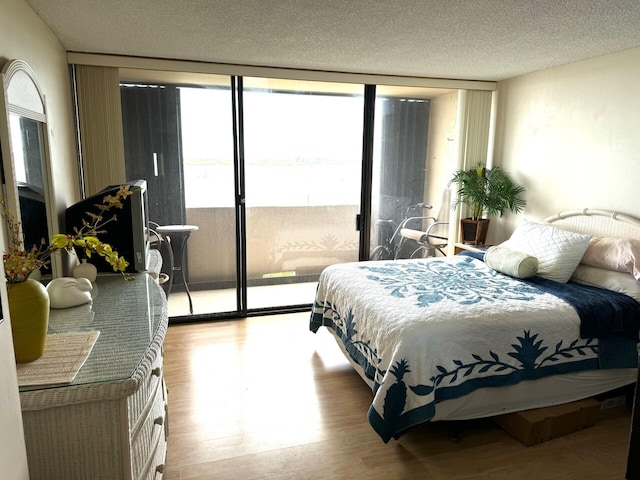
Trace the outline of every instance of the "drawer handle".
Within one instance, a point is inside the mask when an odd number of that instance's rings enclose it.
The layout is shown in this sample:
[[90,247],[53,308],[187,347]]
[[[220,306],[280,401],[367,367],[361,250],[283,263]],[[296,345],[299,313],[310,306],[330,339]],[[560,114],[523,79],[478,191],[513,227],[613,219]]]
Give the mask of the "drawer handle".
[[164,471],[164,464],[161,464],[156,467],[156,472],[159,473],[163,473]]
[[163,425],[164,423],[164,417],[161,416],[156,418],[153,423],[156,425]]
[[161,367],[155,367],[151,372],[152,375],[155,376],[160,377],[162,372]]

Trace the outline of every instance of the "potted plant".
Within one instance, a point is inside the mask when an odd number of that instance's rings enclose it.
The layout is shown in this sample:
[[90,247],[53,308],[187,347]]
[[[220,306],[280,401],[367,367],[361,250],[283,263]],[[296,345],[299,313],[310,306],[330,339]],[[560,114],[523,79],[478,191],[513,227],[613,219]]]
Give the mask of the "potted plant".
[[448,184],[453,184],[457,186],[458,198],[452,204],[452,210],[460,204],[467,205],[471,210],[471,216],[461,220],[461,238],[463,243],[478,245],[485,243],[489,223],[489,219],[482,216],[501,216],[506,209],[517,214],[525,207],[526,201],[519,196],[526,190],[522,186],[516,185],[504,171],[498,167],[488,169],[483,164],[479,164],[475,167],[467,170],[457,170]]

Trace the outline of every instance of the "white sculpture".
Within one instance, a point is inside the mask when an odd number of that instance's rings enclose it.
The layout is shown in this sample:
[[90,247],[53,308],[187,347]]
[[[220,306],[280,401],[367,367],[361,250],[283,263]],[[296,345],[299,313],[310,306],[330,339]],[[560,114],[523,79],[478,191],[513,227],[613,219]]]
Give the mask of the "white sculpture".
[[84,278],[61,277],[54,279],[48,283],[46,288],[50,298],[50,308],[60,309],[72,307],[88,303],[92,301],[91,293],[92,285],[88,279]]

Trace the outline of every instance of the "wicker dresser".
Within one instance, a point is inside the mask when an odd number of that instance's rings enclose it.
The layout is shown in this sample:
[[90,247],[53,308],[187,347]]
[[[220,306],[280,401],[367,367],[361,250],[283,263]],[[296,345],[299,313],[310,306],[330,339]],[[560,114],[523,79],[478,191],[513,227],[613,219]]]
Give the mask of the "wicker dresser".
[[163,377],[163,359],[162,348],[168,321],[166,298],[161,288],[149,275],[141,274],[132,282],[125,281],[118,275],[99,276],[94,288],[92,304],[61,310],[51,310],[50,333],[97,330],[100,334],[86,362],[70,385],[24,388],[20,389],[26,445],[31,479],[97,480],[140,479],[158,479],[162,477],[168,432],[167,393]]

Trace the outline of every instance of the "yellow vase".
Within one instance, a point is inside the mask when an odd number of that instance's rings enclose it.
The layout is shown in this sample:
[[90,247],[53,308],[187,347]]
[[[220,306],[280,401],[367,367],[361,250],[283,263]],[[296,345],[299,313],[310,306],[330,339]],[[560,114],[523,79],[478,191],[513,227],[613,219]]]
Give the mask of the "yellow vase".
[[34,361],[43,355],[49,319],[49,297],[44,285],[34,279],[29,279],[24,282],[13,284],[7,284],[10,316],[16,362],[23,363]]

